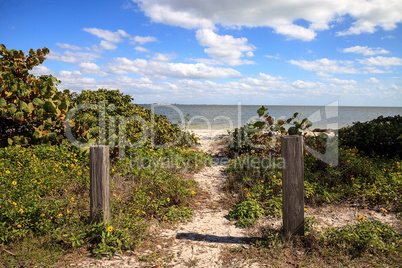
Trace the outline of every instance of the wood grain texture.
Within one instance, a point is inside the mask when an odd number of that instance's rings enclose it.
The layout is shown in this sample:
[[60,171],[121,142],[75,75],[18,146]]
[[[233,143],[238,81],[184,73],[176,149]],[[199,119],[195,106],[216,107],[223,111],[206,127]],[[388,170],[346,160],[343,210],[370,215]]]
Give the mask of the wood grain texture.
[[91,220],[97,222],[103,221],[105,224],[111,220],[110,197],[109,170],[109,146],[100,145],[98,146],[91,146],[90,149],[90,212]]
[[292,235],[304,235],[304,168],[303,145],[303,136],[292,135],[283,137],[282,137],[281,142],[282,146],[281,151],[284,164],[282,171],[283,203],[282,211],[283,213],[283,229],[285,235],[291,234]]

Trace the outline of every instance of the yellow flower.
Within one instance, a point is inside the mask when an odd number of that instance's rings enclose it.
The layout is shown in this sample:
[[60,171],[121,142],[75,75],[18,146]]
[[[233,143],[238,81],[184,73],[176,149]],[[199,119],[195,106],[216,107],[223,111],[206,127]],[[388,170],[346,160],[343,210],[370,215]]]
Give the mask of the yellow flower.
[[70,214],[71,213],[68,209],[67,212],[67,214]]
[[19,212],[22,213],[24,212],[23,209],[19,209]]
[[114,231],[113,230],[113,227],[111,226],[110,226],[106,229],[110,232]]
[[249,193],[248,192],[246,196],[249,197],[252,195]]
[[62,217],[64,215],[60,213],[59,215],[58,213],[58,217]]
[[167,220],[168,219],[166,215],[164,218],[164,220]]
[[19,224],[16,226],[19,228],[23,227]]
[[12,184],[15,185],[18,183],[15,181],[13,181]]
[[306,208],[304,208],[304,212],[308,212],[308,209]]
[[71,200],[74,201],[74,197],[71,197]]
[[16,206],[18,204],[14,202],[13,201],[13,205]]
[[377,231],[378,229],[381,233],[383,231],[381,229],[377,227]]
[[5,173],[7,174],[12,173],[8,170],[7,169]]
[[276,177],[276,175],[273,175],[274,180]]
[[191,191],[191,194],[195,194],[195,191]]
[[143,214],[146,214],[145,211],[142,211]]
[[387,213],[388,211],[387,210],[383,208],[382,211],[383,213]]
[[170,202],[170,198],[168,196],[167,201]]
[[42,213],[40,216],[42,217],[46,215]]

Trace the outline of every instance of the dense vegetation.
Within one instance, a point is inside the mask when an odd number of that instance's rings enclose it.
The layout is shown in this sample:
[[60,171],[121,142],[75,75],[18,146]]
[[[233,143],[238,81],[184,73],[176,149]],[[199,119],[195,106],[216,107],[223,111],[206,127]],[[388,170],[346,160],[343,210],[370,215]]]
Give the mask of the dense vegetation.
[[[146,235],[151,219],[167,224],[192,219],[192,201],[198,193],[196,184],[191,178],[191,173],[201,168],[207,156],[192,149],[191,146],[197,142],[195,136],[182,131],[177,125],[169,122],[165,116],[156,115],[151,111],[132,103],[133,99],[117,90],[100,89],[96,91],[83,90],[80,94],[57,90],[57,78],[50,76],[35,77],[28,72],[42,63],[49,52],[46,48],[36,51],[30,50],[27,56],[22,51],[8,50],[1,44],[0,49],[0,245],[0,263],[6,267],[48,266],[58,262],[62,267],[67,254],[82,249],[87,249],[97,257],[106,252],[110,256],[121,250],[135,250]],[[111,148],[111,196],[112,220],[107,225],[91,222],[89,215],[89,157],[86,149],[89,144],[108,144]],[[116,157],[121,148],[126,160],[120,160]],[[70,144],[74,140],[84,143],[84,148]],[[67,137],[66,132],[70,127],[73,138]]]
[[[319,206],[325,204],[334,204],[355,203],[362,207],[372,208],[385,213],[392,212],[402,217],[402,174],[400,152],[401,116],[385,118],[381,117],[366,123],[357,123],[352,126],[339,130],[339,150],[333,151],[339,155],[337,165],[323,161],[305,150],[304,161],[304,169],[305,201],[308,206]],[[229,218],[236,220],[236,224],[241,227],[246,227],[255,223],[257,219],[263,216],[282,216],[282,179],[280,151],[280,137],[289,133],[270,128],[274,124],[262,116],[258,131],[246,131],[251,126],[245,126],[234,131],[230,138],[228,151],[233,158],[227,168],[228,178],[224,188],[232,198],[233,209],[229,214]],[[372,264],[380,262],[392,265],[400,262],[402,248],[401,235],[384,223],[366,220],[362,216],[358,225],[341,228],[325,229],[321,232],[316,231],[310,232],[296,244],[290,245],[282,240],[278,230],[266,230],[265,239],[256,243],[259,254],[266,257],[268,251],[271,259],[276,255],[284,257],[276,250],[288,247],[308,253],[312,262],[323,259],[339,261],[348,266],[353,259],[368,260]],[[322,153],[338,142],[337,137],[330,139],[325,134],[315,135],[304,134],[304,142],[311,148]],[[306,228],[310,228],[315,219],[306,218]],[[283,126],[282,121],[275,124]],[[326,264],[334,263],[326,260]],[[305,258],[306,265],[310,262]],[[238,133],[244,133],[240,138]],[[298,119],[299,124],[304,120]]]

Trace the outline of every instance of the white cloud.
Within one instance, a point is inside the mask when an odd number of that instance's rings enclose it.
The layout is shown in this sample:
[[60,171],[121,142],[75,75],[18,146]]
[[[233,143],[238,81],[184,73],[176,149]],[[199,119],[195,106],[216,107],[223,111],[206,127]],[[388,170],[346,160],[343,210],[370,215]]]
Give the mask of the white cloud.
[[118,47],[116,45],[110,42],[103,40],[100,43],[100,47],[107,50],[114,50]]
[[99,54],[91,52],[76,52],[66,51],[62,54],[58,52],[50,51],[50,52],[46,57],[47,59],[52,60],[70,63],[92,61],[96,59],[101,57]]
[[275,55],[264,55],[264,57],[272,59],[279,59],[280,57],[278,53],[277,55],[273,56]]
[[140,46],[136,46],[134,49],[141,52],[151,52],[149,50],[145,48]]
[[177,56],[174,56],[176,55],[170,54],[156,53],[152,59],[152,60],[157,61],[161,61],[165,62],[169,61]]
[[282,25],[274,26],[273,27],[277,33],[282,34],[288,36],[289,39],[299,39],[305,41],[310,41],[314,39],[316,35],[315,31],[311,29],[307,29],[303,27],[296,25],[287,23],[287,24]]
[[247,38],[234,38],[233,36],[227,35],[222,36],[216,34],[210,29],[203,29],[201,30],[197,30],[196,37],[200,45],[208,48],[204,49],[205,52],[214,59],[224,64],[230,65],[253,64],[254,62],[247,60],[241,59],[246,52],[246,57],[252,57],[253,55],[252,51],[256,49],[252,44],[248,44]]
[[131,38],[131,39],[134,44],[138,43],[142,45],[149,42],[156,42],[159,40],[155,37],[151,36],[140,37],[142,36],[135,36]]
[[79,51],[77,50],[82,50],[82,48],[78,46],[73,45],[66,43],[56,43],[56,45],[60,47],[66,49],[75,50]]
[[369,65],[386,66],[398,66],[402,65],[402,58],[394,57],[388,57],[378,56],[376,57],[371,57],[366,59],[362,59],[358,60],[361,64]]
[[[338,32],[338,35],[345,35],[367,33],[373,33],[380,27],[387,31],[395,29],[398,23],[402,23],[402,1],[396,0],[374,0],[370,1],[362,0],[340,0],[336,1],[330,0],[306,0],[302,1],[286,0],[272,0],[268,1],[256,0],[245,1],[241,0],[222,1],[210,0],[199,1],[195,0],[133,0],[148,17],[155,22],[191,29],[214,28],[216,24],[226,27],[271,27],[278,33],[286,36],[290,39],[297,39],[308,41],[315,38],[316,32],[328,29],[335,23],[339,23],[340,19],[348,15],[356,20],[349,29]],[[294,22],[301,19],[305,20],[310,25],[303,27]]]
[[129,34],[122,30],[119,30],[115,32],[112,32],[108,30],[106,30],[95,28],[83,28],[83,30],[96,36],[107,41],[115,43],[118,43],[123,41],[123,38],[121,37],[129,37]]
[[335,78],[329,78],[325,79],[325,80],[331,83],[342,85],[353,85],[358,83],[356,81],[352,79],[353,80],[347,80]]
[[[134,0],[134,2],[137,2],[146,15],[152,19],[152,21],[166,24],[174,26],[179,26],[187,29],[208,28],[213,28],[213,23],[207,18],[203,18],[201,14],[197,15],[196,12],[192,12],[187,10],[180,10],[179,7],[176,11],[177,6],[173,7],[168,3],[162,3],[165,1],[161,1],[161,3],[156,3],[159,1],[150,1]],[[183,6],[186,6],[186,3],[183,3]]]
[[379,83],[380,81],[374,77],[370,77],[367,81],[366,79],[367,82],[372,83]]
[[306,70],[320,72],[332,73],[343,74],[353,74],[358,73],[358,70],[353,67],[353,63],[352,61],[330,60],[326,58],[322,58],[324,59],[313,60],[315,61],[299,60],[290,60],[289,63],[300,67]]
[[387,54],[390,52],[382,48],[371,48],[367,46],[355,46],[353,47],[346,48],[342,50],[345,53],[354,53],[363,54],[364,56],[368,56],[380,54]]
[[97,64],[89,62],[82,62],[84,63],[80,63],[79,65],[81,73],[86,73],[93,74],[101,76],[105,76],[109,75],[105,72],[101,71],[100,67]]
[[241,73],[231,68],[219,68],[213,67],[200,63],[195,64],[173,63],[152,60],[148,61],[144,59],[128,60],[130,59],[124,58],[115,58],[114,61],[106,65],[105,71],[114,74],[120,74],[137,73],[150,78],[159,80],[166,79],[166,77],[177,78],[204,79],[219,79],[233,77],[231,78],[241,77]]

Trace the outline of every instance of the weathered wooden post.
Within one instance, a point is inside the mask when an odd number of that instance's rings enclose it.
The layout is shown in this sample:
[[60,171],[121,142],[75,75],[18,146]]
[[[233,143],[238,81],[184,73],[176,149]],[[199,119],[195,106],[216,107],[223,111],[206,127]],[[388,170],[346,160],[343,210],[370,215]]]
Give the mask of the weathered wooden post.
[[97,146],[91,146],[90,149],[90,212],[91,220],[97,222],[103,221],[105,224],[111,220],[110,199],[109,171],[109,146],[103,145],[99,145]]
[[283,206],[282,210],[283,214],[283,230],[285,235],[304,235],[304,171],[303,148],[303,137],[299,135],[293,135],[289,136],[281,137],[281,152],[284,163],[282,170],[282,180],[283,202]]

